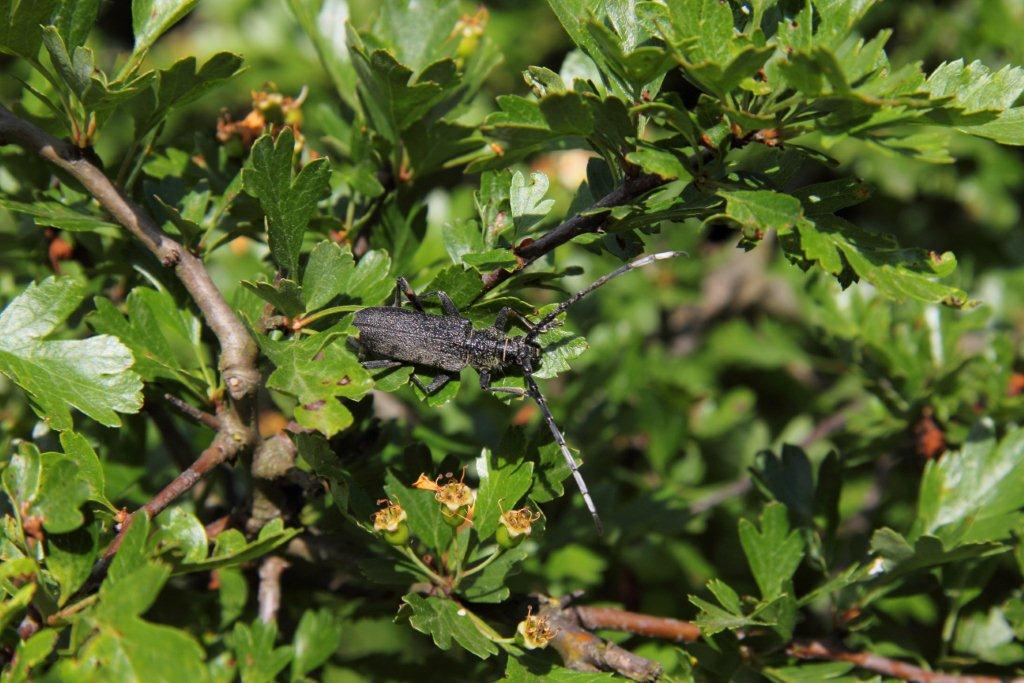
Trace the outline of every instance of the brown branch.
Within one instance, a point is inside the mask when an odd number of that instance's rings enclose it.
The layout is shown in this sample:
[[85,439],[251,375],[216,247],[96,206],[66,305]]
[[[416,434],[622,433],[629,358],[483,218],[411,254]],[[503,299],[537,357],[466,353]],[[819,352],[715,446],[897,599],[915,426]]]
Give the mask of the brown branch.
[[264,623],[270,623],[276,621],[281,602],[281,590],[280,579],[283,572],[290,566],[288,562],[279,556],[269,556],[263,560],[259,570],[258,602],[259,610],[259,619]]
[[542,598],[539,616],[546,619],[555,632],[551,644],[560,655],[567,668],[583,671],[613,671],[634,681],[658,681],[663,669],[657,663],[634,654],[612,643],[605,641],[586,630],[574,608],[564,608],[559,600]]
[[102,170],[88,160],[81,149],[49,134],[33,124],[20,118],[0,105],[0,144],[14,144],[38,155],[72,176],[95,198],[112,217],[140,241],[167,267],[172,267],[202,313],[206,322],[217,338],[220,346],[219,367],[229,392],[236,400],[251,396],[259,386],[260,375],[256,367],[257,347],[242,322],[228,304],[212,280],[202,261],[162,231],[155,221],[138,205],[125,196],[110,180]]
[[789,645],[788,653],[799,659],[823,660],[847,662],[861,668],[894,678],[921,683],[1024,683],[1024,678],[1015,678],[1011,679],[981,675],[962,675],[931,671],[907,663],[866,652],[851,651],[833,642],[825,640],[801,640]]
[[606,195],[585,211],[574,215],[537,239],[517,246],[514,250],[519,262],[516,268],[512,271],[496,269],[483,276],[483,293],[491,290],[554,249],[583,234],[598,231],[604,226],[610,214],[611,208],[628,203],[667,182],[661,177],[651,174],[643,174],[629,179]]
[[582,626],[589,630],[606,629],[627,632],[643,636],[668,640],[676,642],[694,642],[700,638],[700,629],[695,623],[664,617],[660,617],[607,607],[577,606],[572,608]]
[[[101,562],[108,563],[119,548],[124,537],[137,515],[146,513],[151,520],[179,497],[191,489],[204,477],[220,465],[231,460],[240,452],[251,445],[252,432],[241,421],[233,411],[223,411],[219,417],[222,426],[211,443],[192,464],[168,484],[149,501],[125,520],[114,539],[105,550]],[[105,566],[98,571],[105,572]]]
[[164,399],[182,413],[197,422],[216,430],[220,430],[220,421],[216,416],[195,407],[183,400],[168,393],[164,395]]

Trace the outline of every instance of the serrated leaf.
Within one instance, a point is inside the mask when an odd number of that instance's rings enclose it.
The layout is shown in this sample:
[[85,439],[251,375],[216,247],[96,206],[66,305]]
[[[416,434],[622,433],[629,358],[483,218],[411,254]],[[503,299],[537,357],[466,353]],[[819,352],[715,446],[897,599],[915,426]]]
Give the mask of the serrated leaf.
[[294,658],[292,662],[291,673],[292,680],[297,681],[326,662],[341,644],[343,630],[337,616],[327,609],[316,610],[307,610],[303,615],[296,629],[293,644]]
[[451,600],[435,597],[425,597],[412,593],[403,597],[403,601],[411,611],[409,622],[412,627],[421,632],[430,635],[437,646],[444,651],[450,649],[453,641],[481,659],[485,659],[498,653],[496,645],[483,635],[473,623],[466,610]]
[[790,531],[786,507],[777,503],[772,503],[765,507],[761,517],[760,532],[752,523],[745,519],[739,520],[739,533],[741,544],[755,579],[765,600],[771,600],[783,594],[784,585],[790,580],[803,559],[804,542],[797,530]]
[[57,29],[68,49],[73,51],[77,47],[83,45],[92,29],[100,8],[101,0],[65,0],[59,4],[52,17],[52,23]]
[[92,499],[113,509],[113,505],[105,498],[105,480],[102,466],[96,453],[85,437],[75,432],[65,431],[60,434],[60,442],[65,453],[78,467],[80,476],[88,486]]
[[916,538],[913,544],[897,532],[887,527],[875,531],[871,538],[871,551],[882,561],[871,569],[871,575],[884,582],[892,582],[914,572],[948,564],[979,559],[1008,552],[1010,547],[996,543],[964,543],[946,548],[940,539],[929,535],[923,535]]
[[322,241],[312,251],[304,271],[301,290],[306,312],[312,312],[325,306],[333,299],[344,291],[355,265],[350,249],[342,247],[332,241]]
[[154,44],[156,40],[197,6],[199,0],[132,0],[132,26],[135,39],[134,53],[139,54],[145,52]]
[[346,348],[343,340],[337,339],[333,333],[327,332],[300,339],[274,341],[262,336],[258,338],[261,348],[277,368],[267,379],[266,387],[294,396],[300,403],[294,414],[300,424],[330,436],[348,427],[353,419],[348,409],[340,402],[339,398],[357,400],[370,391],[373,385],[372,378],[353,353]]
[[78,208],[65,205],[55,201],[39,200],[31,203],[20,202],[5,198],[0,198],[0,207],[4,208],[13,212],[31,216],[36,225],[54,227],[71,232],[95,232],[108,236],[118,236],[121,232],[121,227],[99,216],[94,215],[88,212],[89,208],[85,206]]
[[135,135],[140,137],[146,134],[174,109],[182,107],[198,99],[221,83],[237,74],[242,64],[242,57],[231,53],[221,52],[210,57],[198,70],[196,57],[187,57],[178,61],[168,69],[157,72],[153,86],[146,95],[133,101],[132,114],[135,124]]
[[285,128],[275,139],[270,135],[264,135],[254,144],[248,161],[242,173],[244,191],[258,200],[267,218],[268,241],[272,255],[278,266],[294,276],[298,275],[299,256],[306,227],[316,211],[318,202],[329,193],[330,163],[326,158],[314,160],[301,169],[298,174],[293,174],[295,138],[291,128]]
[[282,279],[276,283],[245,281],[240,282],[244,287],[269,304],[282,315],[293,318],[301,315],[305,309],[303,302],[304,294],[302,290],[292,279]]
[[101,335],[82,340],[45,340],[79,305],[84,297],[82,286],[70,278],[51,277],[38,284],[32,283],[0,313],[0,371],[28,392],[39,412],[55,429],[63,430],[72,428],[70,405],[106,426],[121,426],[117,413],[137,413],[142,404],[142,382],[138,375],[130,369],[133,363],[131,352],[113,336]]
[[722,215],[738,223],[748,236],[773,230],[781,234],[791,231],[803,217],[803,210],[800,202],[796,197],[768,190],[736,190],[734,191],[721,191],[717,194],[726,200],[726,208]]
[[470,576],[461,583],[458,592],[468,600],[475,603],[497,603],[505,601],[510,593],[507,580],[508,576],[518,571],[518,565],[528,556],[528,552],[521,547],[505,551],[496,559],[479,572]]
[[46,565],[47,569],[57,582],[59,589],[58,606],[64,606],[67,602],[87,580],[99,554],[99,525],[94,523],[68,533],[60,534],[50,534],[46,536],[47,552]]
[[159,530],[154,538],[161,549],[165,551],[173,548],[184,563],[193,563],[205,560],[208,554],[208,541],[204,525],[197,519],[195,515],[181,508],[175,507],[166,512],[160,519]]
[[610,683],[619,679],[612,673],[605,672],[601,673],[578,671],[557,666],[546,660],[540,659],[536,661],[523,658],[523,661],[510,656],[507,663],[504,677],[500,680],[505,683]]
[[554,204],[554,199],[544,199],[549,187],[549,181],[546,175],[540,172],[532,172],[529,182],[521,172],[517,171],[512,175],[509,197],[512,215],[515,225],[517,235],[523,235],[547,216]]
[[492,456],[487,450],[475,461],[480,484],[474,509],[474,527],[482,542],[491,536],[497,528],[501,512],[513,509],[530,488],[533,482],[533,463],[527,461],[503,462]]
[[180,564],[175,569],[175,574],[217,570],[228,567],[235,567],[264,556],[295,537],[302,530],[295,528],[286,528],[281,518],[276,518],[260,529],[259,535],[250,542],[237,530],[230,529],[218,535],[212,552],[203,560]]
[[248,625],[237,622],[229,638],[229,642],[238,663],[240,677],[243,683],[269,683],[278,680],[278,676],[293,659],[294,648],[290,646],[275,647],[277,632],[276,622],[264,622],[257,620]]
[[17,55],[33,60],[37,58],[41,41],[40,26],[48,23],[56,4],[56,0],[0,0],[0,52]]
[[397,500],[406,511],[411,533],[430,548],[439,553],[443,552],[452,541],[452,529],[444,521],[441,515],[440,504],[436,499],[433,492],[414,488],[402,483],[390,470],[386,477],[385,490],[389,498]]
[[915,533],[935,535],[951,548],[961,543],[1000,540],[1008,536],[1020,518],[1019,512],[1024,506],[1024,429],[1011,427],[997,443],[993,425],[988,420],[976,424],[961,450],[945,454],[940,459],[929,461],[922,476]]
[[23,443],[1,475],[6,493],[16,505],[23,526],[33,518],[51,533],[68,533],[79,527],[83,521],[83,516],[79,508],[90,498],[89,484],[81,477],[78,465],[64,454],[50,452],[42,453],[31,443]]

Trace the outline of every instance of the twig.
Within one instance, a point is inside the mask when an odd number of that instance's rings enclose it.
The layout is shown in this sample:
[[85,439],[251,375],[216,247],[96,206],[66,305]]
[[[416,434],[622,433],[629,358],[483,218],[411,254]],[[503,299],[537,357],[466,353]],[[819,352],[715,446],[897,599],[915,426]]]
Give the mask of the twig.
[[281,588],[280,579],[283,572],[290,566],[288,562],[279,556],[269,556],[263,560],[259,570],[258,602],[259,608],[259,619],[264,623],[270,623],[276,621],[281,602]]
[[606,629],[628,632],[633,634],[679,642],[694,642],[700,638],[700,629],[695,623],[664,617],[660,617],[607,607],[577,606],[571,608],[575,613],[581,625],[589,630]]
[[162,231],[155,221],[139,206],[125,196],[110,180],[103,171],[88,160],[82,150],[49,134],[0,105],[0,144],[15,144],[42,157],[75,178],[103,207],[108,213],[139,240],[167,267],[172,267],[202,313],[206,322],[217,338],[220,346],[219,366],[229,392],[237,401],[254,394],[260,383],[260,375],[256,367],[257,347],[242,322],[228,304],[212,280],[202,261]]
[[568,668],[583,671],[614,671],[632,680],[639,681],[656,681],[661,677],[662,667],[655,662],[636,655],[612,643],[607,642],[585,630],[575,610],[571,608],[566,609],[558,600],[543,599],[539,615],[548,619],[549,624],[555,629],[556,634],[551,643],[561,656],[564,663]]
[[[204,450],[192,465],[187,468],[159,492],[148,502],[129,516],[103,554],[101,564],[106,564],[118,550],[124,537],[136,516],[141,513],[146,514],[152,519],[219,465],[232,459],[242,450],[250,446],[251,432],[232,411],[225,411],[219,416],[222,426],[209,447]],[[107,567],[94,568],[94,576],[99,569],[101,576]]]
[[861,668],[894,678],[921,683],[1024,683],[1024,678],[1016,678],[1012,679],[981,675],[962,675],[931,671],[903,662],[867,652],[850,651],[838,644],[825,640],[801,640],[789,645],[788,653],[799,659],[812,659],[847,662]]
[[164,394],[164,399],[184,414],[199,423],[216,430],[220,429],[220,420],[215,416],[196,407],[177,397],[170,394]]
[[582,234],[598,231],[605,225],[612,207],[623,205],[664,184],[666,181],[657,175],[644,174],[628,179],[606,195],[585,211],[574,215],[535,240],[518,246],[514,250],[519,262],[513,271],[496,269],[482,276],[484,287],[481,294],[494,288],[554,249]]

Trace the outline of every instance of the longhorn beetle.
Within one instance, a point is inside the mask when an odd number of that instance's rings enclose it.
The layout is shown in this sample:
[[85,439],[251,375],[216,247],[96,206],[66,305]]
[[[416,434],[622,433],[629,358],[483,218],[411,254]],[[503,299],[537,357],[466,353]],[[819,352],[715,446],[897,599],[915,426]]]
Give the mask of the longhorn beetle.
[[[378,359],[362,362],[365,368],[393,368],[408,364],[441,371],[425,388],[413,374],[412,381],[426,394],[432,394],[457,377],[462,369],[470,365],[478,372],[481,388],[485,391],[531,397],[537,404],[573,475],[599,533],[602,529],[602,524],[585,482],[567,445],[533,376],[534,367],[539,363],[543,351],[537,341],[538,336],[555,325],[558,316],[585,296],[619,275],[654,262],[679,256],[685,252],[670,251],[652,254],[636,259],[601,277],[560,304],[535,324],[507,307],[501,308],[491,328],[474,329],[470,321],[463,317],[445,292],[437,291],[443,315],[429,314],[404,278],[398,278],[394,304],[389,307],[367,307],[355,313],[354,324],[359,331],[359,344],[365,353]],[[505,374],[518,371],[524,377],[527,389],[491,386],[491,374]],[[516,315],[526,331],[526,335],[512,336],[507,335],[509,318]],[[400,308],[403,293],[416,311]]]

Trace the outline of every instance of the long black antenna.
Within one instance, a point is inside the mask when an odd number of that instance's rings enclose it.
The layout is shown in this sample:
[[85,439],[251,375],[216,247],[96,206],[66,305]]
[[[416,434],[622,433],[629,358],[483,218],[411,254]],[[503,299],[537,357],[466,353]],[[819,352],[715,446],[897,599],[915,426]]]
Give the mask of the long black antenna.
[[584,500],[586,508],[590,513],[598,533],[603,534],[603,525],[584,479],[578,468],[577,464],[567,445],[564,437],[556,424],[545,399],[534,379],[530,371],[523,372],[528,388],[528,392],[538,405],[545,421],[564,457],[570,469]]
[[667,251],[652,254],[636,259],[599,278],[587,287],[574,294],[560,304],[537,323],[534,327],[525,337],[528,342],[533,340],[548,329],[559,315],[587,295],[611,280],[631,270],[648,265],[656,261],[669,259],[687,254],[682,251]]

